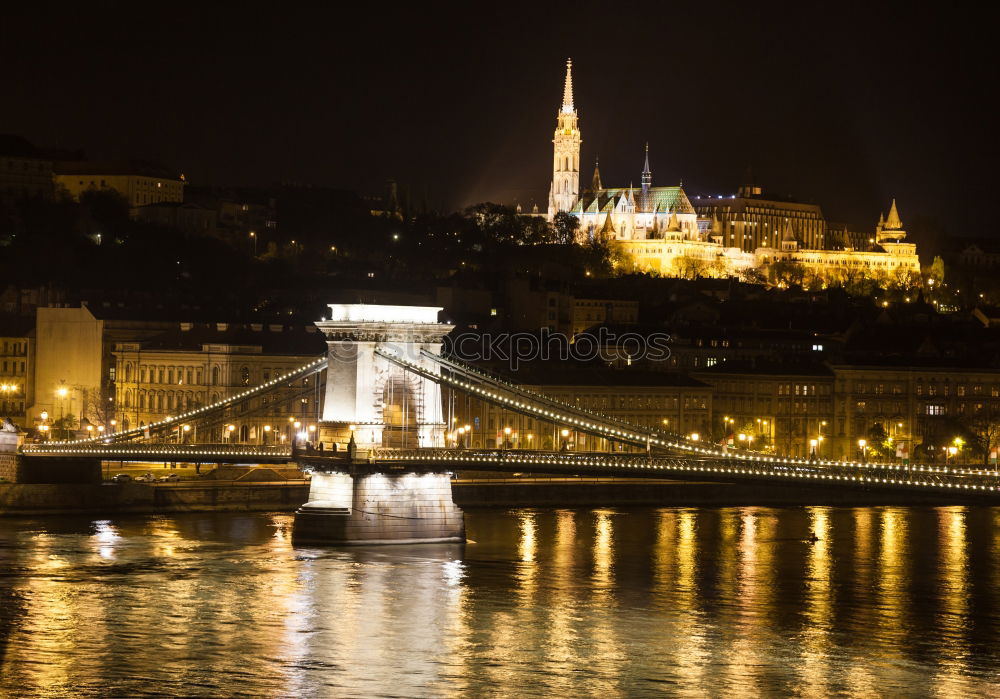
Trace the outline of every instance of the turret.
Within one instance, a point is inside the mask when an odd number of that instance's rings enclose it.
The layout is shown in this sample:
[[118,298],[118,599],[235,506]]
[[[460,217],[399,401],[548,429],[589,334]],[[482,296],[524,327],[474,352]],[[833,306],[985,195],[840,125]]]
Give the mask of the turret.
[[798,250],[798,241],[795,236],[791,221],[787,219],[781,241],[781,250],[787,252],[793,252]]
[[599,158],[595,158],[595,163],[592,181],[592,189],[595,195],[603,188],[600,176],[599,169]]
[[899,242],[906,238],[906,232],[903,227],[903,224],[899,216],[895,200],[893,199],[888,216],[883,220],[881,216],[878,224],[876,228],[876,241],[879,245],[885,242]]

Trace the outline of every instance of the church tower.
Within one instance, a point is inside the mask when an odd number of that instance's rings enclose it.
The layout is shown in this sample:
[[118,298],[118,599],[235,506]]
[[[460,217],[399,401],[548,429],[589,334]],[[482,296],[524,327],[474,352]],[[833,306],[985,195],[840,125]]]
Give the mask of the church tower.
[[579,198],[579,180],[581,136],[578,127],[578,117],[573,100],[571,59],[568,59],[564,87],[563,103],[557,115],[557,124],[553,140],[554,148],[553,175],[550,190],[548,217],[551,220],[557,212],[571,210]]

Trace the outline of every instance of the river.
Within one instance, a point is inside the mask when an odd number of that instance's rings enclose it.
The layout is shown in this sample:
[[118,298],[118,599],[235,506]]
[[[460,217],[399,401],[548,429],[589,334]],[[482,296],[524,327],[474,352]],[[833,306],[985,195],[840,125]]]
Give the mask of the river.
[[960,507],[519,509],[467,511],[468,544],[325,549],[292,546],[290,514],[200,513],[103,519],[71,517],[0,519],[0,695],[17,697],[142,696],[368,697],[639,696],[771,695],[816,697],[890,695],[991,696],[1000,682],[1000,508]]

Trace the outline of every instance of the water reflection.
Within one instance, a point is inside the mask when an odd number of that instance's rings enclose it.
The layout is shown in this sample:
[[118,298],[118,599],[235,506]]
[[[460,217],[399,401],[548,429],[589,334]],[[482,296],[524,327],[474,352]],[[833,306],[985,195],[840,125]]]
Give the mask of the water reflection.
[[1000,513],[976,508],[808,508],[472,511],[467,520],[472,545],[325,549],[291,547],[289,515],[204,515],[86,520],[0,520],[0,695],[69,696],[119,694],[231,695],[582,696],[794,694],[798,696],[986,693],[995,681],[1000,637]]

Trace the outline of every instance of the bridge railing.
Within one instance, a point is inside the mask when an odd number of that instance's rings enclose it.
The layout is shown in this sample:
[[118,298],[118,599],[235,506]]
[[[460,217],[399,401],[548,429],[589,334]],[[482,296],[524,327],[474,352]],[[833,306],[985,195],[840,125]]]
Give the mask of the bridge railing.
[[589,410],[545,395],[511,382],[495,374],[467,364],[456,359],[438,356],[426,350],[422,350],[422,354],[444,367],[482,380],[529,400],[548,405],[555,409],[563,410],[593,419],[598,419],[609,425],[615,425],[621,428],[650,434],[662,439],[698,446],[696,442],[683,435],[645,426],[638,426],[625,420],[596,411]]
[[[680,450],[694,454],[713,455],[729,459],[731,454],[714,446],[692,441],[676,435],[667,435],[617,419],[597,414],[507,383],[500,384],[493,378],[483,375],[477,376],[478,384],[466,379],[434,372],[385,348],[376,348],[375,353],[408,370],[436,382],[454,387],[509,410],[540,419],[561,423],[572,429],[641,448],[654,448]],[[446,360],[437,363],[442,367],[449,368]],[[514,399],[503,394],[513,393]],[[437,355],[427,355],[433,358]]]
[[994,497],[1000,496],[1000,481],[993,471],[980,474],[933,471],[916,468],[878,467],[850,462],[809,462],[787,465],[779,461],[754,459],[748,455],[740,459],[673,457],[621,453],[613,454],[589,452],[541,452],[521,450],[420,449],[375,449],[372,454],[374,461],[441,465],[453,470],[462,468],[476,470],[529,471],[570,475],[601,474],[621,476],[704,478],[731,480],[766,480],[770,482],[800,482],[825,486],[932,492],[957,493]]
[[237,403],[266,393],[287,382],[297,380],[321,371],[326,368],[327,356],[325,355],[301,367],[254,387],[245,390],[211,404],[183,412],[178,415],[143,426],[94,437],[72,440],[64,440],[23,445],[22,452],[33,452],[59,445],[76,445],[117,443],[137,438],[177,426],[183,422],[198,418],[202,418],[232,406]]
[[[443,368],[455,370],[478,381],[488,388],[477,386],[468,381],[429,372],[419,365],[397,356],[384,356],[412,371],[423,372],[428,378],[471,393],[481,399],[522,414],[563,422],[581,431],[641,447],[645,446],[682,451],[697,456],[712,456],[730,460],[756,459],[760,461],[790,466],[813,464],[860,469],[867,472],[883,471],[887,473],[910,472],[927,474],[952,472],[964,475],[979,475],[997,477],[997,469],[958,469],[917,464],[905,465],[883,462],[861,462],[827,459],[814,459],[766,454],[749,450],[733,450],[699,441],[691,440],[684,436],[653,428],[635,425],[626,421],[590,411],[543,395],[451,358],[444,358],[422,349],[422,354]],[[502,395],[498,391],[512,393],[521,400],[514,400]],[[530,409],[531,404],[547,406],[547,410]]]
[[25,453],[32,458],[93,458],[105,460],[173,462],[237,461],[245,459],[248,463],[283,461],[291,460],[293,456],[290,447],[257,445],[189,444],[154,444],[104,443],[94,444],[59,445],[55,444],[44,445]]

